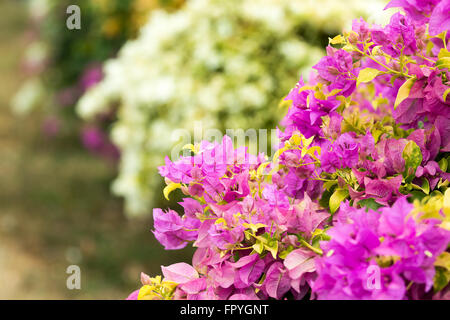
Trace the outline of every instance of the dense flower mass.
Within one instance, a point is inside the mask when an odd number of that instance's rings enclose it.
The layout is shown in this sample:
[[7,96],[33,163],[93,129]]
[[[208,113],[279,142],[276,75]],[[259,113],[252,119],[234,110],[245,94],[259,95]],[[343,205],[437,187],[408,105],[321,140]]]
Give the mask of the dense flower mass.
[[326,56],[316,64],[308,82],[301,79],[285,98],[291,104],[279,131],[281,146],[270,161],[262,154],[250,155],[245,148],[234,148],[231,139],[225,136],[220,144],[208,142],[187,146],[193,153],[173,162],[169,159],[158,169],[166,182],[165,197],[178,188],[187,196],[180,204],[184,210],[182,216],[172,210],[154,209],[154,235],[168,249],[179,249],[191,242],[197,249],[190,265],[182,262],[162,268],[163,277],[152,278],[142,273],[142,288],[130,295],[130,299],[423,299],[450,299],[450,192],[449,186],[450,66],[448,11],[449,1],[394,1],[388,7],[399,6],[404,10],[393,15],[386,26],[370,25],[361,19],[353,21],[352,30],[331,39]]
[[[330,298],[335,299],[400,299],[405,298],[408,284],[424,285],[426,292],[432,288],[435,271],[434,263],[436,259],[447,247],[449,239],[449,231],[437,226],[437,221],[419,222],[408,216],[414,207],[404,198],[400,198],[392,207],[383,207],[378,212],[371,210],[358,209],[350,207],[347,203],[341,206],[336,222],[329,233],[332,239],[323,245],[324,257],[317,259],[316,264],[318,277],[313,286],[313,290],[319,298],[324,299]],[[381,265],[378,283],[369,281],[368,276],[371,267]],[[378,290],[372,289],[378,285]]]

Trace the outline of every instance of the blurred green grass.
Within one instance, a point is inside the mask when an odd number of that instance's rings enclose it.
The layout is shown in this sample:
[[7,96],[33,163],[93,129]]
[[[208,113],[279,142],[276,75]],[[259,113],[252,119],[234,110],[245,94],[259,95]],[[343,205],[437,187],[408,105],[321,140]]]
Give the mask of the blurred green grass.
[[[44,116],[38,109],[30,116],[19,118],[12,115],[9,105],[10,99],[25,78],[20,71],[20,60],[27,43],[23,34],[27,26],[27,14],[24,1],[2,0],[0,6],[3,17],[0,21],[0,247],[0,299],[45,299],[49,298],[104,299],[122,299],[139,286],[139,275],[141,271],[151,274],[160,274],[160,265],[189,260],[192,249],[172,252],[165,251],[150,232],[152,225],[150,218],[131,220],[125,219],[121,200],[111,197],[109,186],[116,173],[115,167],[88,153],[81,145],[77,136],[64,136],[52,142],[41,133],[41,126]],[[66,285],[66,267],[75,263],[81,267],[81,290],[67,290]]]

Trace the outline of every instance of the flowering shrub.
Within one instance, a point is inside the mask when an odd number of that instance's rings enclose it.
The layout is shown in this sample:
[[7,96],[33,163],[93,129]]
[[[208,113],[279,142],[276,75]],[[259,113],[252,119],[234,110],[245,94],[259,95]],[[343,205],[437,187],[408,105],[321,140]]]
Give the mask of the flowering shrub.
[[192,133],[196,121],[200,121],[204,129],[216,128],[220,130],[235,128],[272,128],[280,119],[278,109],[264,109],[267,105],[275,105],[297,79],[301,71],[305,71],[324,54],[320,48],[324,45],[317,40],[339,32],[350,16],[362,14],[367,17],[370,8],[380,6],[381,1],[364,2],[352,1],[344,8],[329,0],[314,1],[294,0],[253,0],[245,1],[193,0],[187,2],[185,7],[171,14],[160,11],[155,11],[136,40],[128,42],[122,49],[118,58],[107,62],[104,69],[105,79],[87,92],[78,104],[78,110],[82,117],[89,119],[111,107],[115,102],[119,104],[118,119],[112,130],[112,139],[120,149],[122,154],[120,172],[113,186],[114,193],[125,197],[127,213],[136,214],[147,213],[162,189],[156,168],[181,137],[166,133],[176,133],[175,129],[184,129]]
[[279,133],[282,144],[270,162],[261,154],[257,156],[248,154],[245,148],[234,149],[230,138],[225,136],[221,143],[203,142],[190,148],[194,154],[172,162],[169,158],[159,171],[166,181],[165,197],[178,188],[187,196],[180,204],[185,209],[181,216],[173,210],[154,209],[154,235],[166,249],[179,249],[191,242],[197,249],[190,264],[178,263],[162,268],[163,277],[140,276],[144,287],[130,295],[129,299],[303,299],[423,299],[428,298],[449,299],[450,261],[449,245],[450,237],[449,141],[450,43],[448,36],[450,0],[417,2],[393,1],[387,6],[401,6],[406,14],[395,13],[386,26],[370,25],[361,19],[353,21],[352,30],[330,40],[327,53],[313,68],[316,72],[306,84],[302,79],[285,99],[292,102]]
[[[85,147],[97,154],[111,158],[118,158],[118,152],[108,139],[107,130],[114,116],[109,113],[97,118],[86,127],[74,111],[74,106],[83,93],[103,78],[102,63],[116,54],[121,45],[128,39],[134,37],[144,20],[151,10],[160,7],[170,8],[179,6],[183,0],[82,0],[75,2],[80,8],[81,30],[69,30],[66,26],[66,19],[70,16],[66,12],[67,8],[75,3],[68,0],[27,0],[30,19],[30,27],[26,36],[29,44],[24,55],[23,70],[27,76],[26,81],[13,98],[12,107],[17,114],[28,114],[39,107],[46,116],[43,124],[44,134],[53,137],[80,136]],[[93,134],[93,126],[98,133],[94,139],[102,140],[101,146],[93,144],[89,139]]]

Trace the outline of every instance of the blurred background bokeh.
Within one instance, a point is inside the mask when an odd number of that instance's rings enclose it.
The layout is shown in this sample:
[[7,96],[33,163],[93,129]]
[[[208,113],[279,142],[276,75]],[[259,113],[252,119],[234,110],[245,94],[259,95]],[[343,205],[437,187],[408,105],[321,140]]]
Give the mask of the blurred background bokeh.
[[[1,0],[0,5],[0,116],[0,299],[122,299],[138,286],[140,272],[159,274],[160,266],[191,259],[192,249],[165,252],[152,235],[151,211],[153,207],[176,207],[177,196],[169,204],[162,196],[162,181],[156,170],[176,141],[170,140],[170,132],[181,127],[191,132],[194,121],[203,121],[205,128],[274,128],[282,114],[277,104],[302,75],[307,77],[307,70],[319,60],[330,37],[349,27],[353,18],[368,17],[374,21],[383,21],[384,16],[370,17],[371,12],[380,12],[386,2],[381,0],[226,0]],[[81,267],[81,290],[67,290],[65,269],[72,263]],[[66,7],[76,3],[81,9],[81,30],[68,30]]]

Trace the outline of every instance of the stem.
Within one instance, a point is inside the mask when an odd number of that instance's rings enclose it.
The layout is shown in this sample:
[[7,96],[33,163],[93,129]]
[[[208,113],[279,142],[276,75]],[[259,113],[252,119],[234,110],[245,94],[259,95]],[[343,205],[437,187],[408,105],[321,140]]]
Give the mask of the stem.
[[414,282],[412,281],[410,281],[406,288],[406,291],[410,289]]
[[320,162],[318,161],[314,161],[316,162],[306,163],[302,163],[297,166],[298,167],[309,165],[313,164],[317,164]]
[[323,255],[323,251],[320,249],[316,248],[312,246],[304,240],[302,239],[301,238],[300,243],[301,243],[306,247],[312,251],[320,255]]
[[392,73],[409,78],[411,78],[414,76],[411,76],[402,72],[397,71],[387,66],[376,59],[370,55],[360,50],[355,46],[354,46],[356,51],[371,59],[372,60],[382,66],[388,70]]
[[253,247],[249,246],[251,247],[242,247],[234,248],[230,251],[239,250],[246,250],[253,249]]
[[311,181],[316,180],[328,182],[329,181],[334,181],[331,179],[320,178],[320,177],[314,169],[314,173],[316,176],[316,178],[312,179],[309,180]]
[[183,227],[182,229],[185,231],[192,232],[200,230],[198,229],[188,229]]
[[[419,57],[430,62],[434,64],[437,62],[433,60],[426,57],[421,54],[418,54],[418,58]],[[431,66],[430,68],[432,68]]]
[[443,39],[442,37],[444,48],[445,50],[449,50],[447,48],[446,38],[447,32],[446,30],[444,33]]

